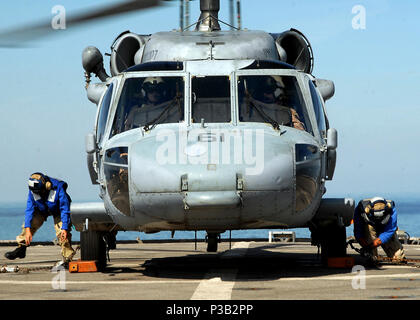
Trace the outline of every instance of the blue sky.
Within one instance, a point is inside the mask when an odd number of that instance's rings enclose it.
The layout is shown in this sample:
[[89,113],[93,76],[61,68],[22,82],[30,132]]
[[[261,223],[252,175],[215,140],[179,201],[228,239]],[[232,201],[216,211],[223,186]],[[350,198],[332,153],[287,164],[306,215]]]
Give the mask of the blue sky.
[[[379,0],[362,1],[264,0],[258,1],[242,0],[242,27],[281,33],[292,27],[300,30],[307,36],[313,47],[315,59],[314,76],[334,80],[337,94],[326,104],[331,126],[337,129],[339,134],[338,160],[334,180],[327,183],[328,196],[368,197],[377,194],[397,198],[408,196],[420,198],[420,150],[419,146],[420,128],[420,58],[420,23],[418,19],[420,3],[413,1],[402,2]],[[144,34],[170,30],[179,27],[178,3],[170,3],[161,8],[127,15],[57,32],[57,35],[33,43],[32,47],[17,49],[0,49],[0,137],[1,157],[0,202],[25,201],[27,190],[26,180],[31,172],[42,171],[69,182],[69,191],[74,201],[98,200],[98,187],[91,185],[86,165],[83,137],[93,129],[96,107],[86,99],[81,58],[82,50],[89,45],[96,45],[103,53],[110,52],[110,46],[117,35],[126,30]],[[18,0],[11,2],[2,1],[0,5],[0,30],[34,21],[52,19],[52,6],[63,5],[68,15],[79,10],[116,2],[91,0],[88,5],[82,0]],[[366,9],[366,30],[352,29],[352,7],[362,4]],[[191,3],[191,24],[198,18],[199,0]],[[220,18],[228,22],[228,2],[222,0]],[[107,68],[110,61],[106,56],[105,61]]]

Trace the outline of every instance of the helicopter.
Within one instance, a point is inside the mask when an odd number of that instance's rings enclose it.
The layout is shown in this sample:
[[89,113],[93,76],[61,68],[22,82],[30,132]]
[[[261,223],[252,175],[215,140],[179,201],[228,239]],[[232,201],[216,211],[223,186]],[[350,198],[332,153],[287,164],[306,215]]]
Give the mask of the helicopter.
[[[82,53],[87,99],[98,106],[93,131],[86,135],[87,166],[92,184],[98,185],[101,202],[71,204],[72,223],[81,234],[81,260],[96,260],[100,269],[105,268],[107,251],[116,247],[116,234],[120,231],[139,231],[147,233],[184,230],[206,232],[207,252],[217,252],[220,234],[228,230],[310,228],[312,244],[320,246],[323,258],[346,255],[346,227],[350,225],[354,210],[354,200],[347,198],[324,198],[326,181],[333,179],[336,164],[337,132],[329,123],[325,104],[334,94],[335,88],[332,80],[318,79],[313,75],[314,57],[309,40],[296,28],[276,33],[238,28],[219,20],[220,0],[200,0],[201,15],[193,25],[181,25],[180,29],[143,35],[128,31],[122,32],[111,44],[109,73],[105,70],[103,54],[96,48],[90,45]],[[98,15],[126,12],[159,5],[159,1],[127,1]],[[96,15],[87,15],[70,21],[89,20]],[[101,81],[92,83],[92,74]],[[221,30],[224,23],[230,30]]]

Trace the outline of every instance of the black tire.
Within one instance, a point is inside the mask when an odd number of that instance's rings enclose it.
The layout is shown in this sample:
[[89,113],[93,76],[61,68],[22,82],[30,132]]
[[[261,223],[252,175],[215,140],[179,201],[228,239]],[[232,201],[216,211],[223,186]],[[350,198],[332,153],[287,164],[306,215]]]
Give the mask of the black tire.
[[347,253],[346,252],[347,245],[346,242],[346,229],[343,225],[342,227],[334,224],[330,225],[322,228],[321,235],[321,256],[323,261],[327,261],[328,258],[337,257],[345,257]]
[[215,233],[209,233],[207,236],[207,252],[217,252],[218,246],[218,238],[219,234]]
[[81,232],[80,237],[81,260],[92,260],[96,261],[96,264],[99,271],[101,271],[105,268],[107,260],[106,257],[106,247],[105,243],[103,239],[104,233],[102,232],[88,230]]

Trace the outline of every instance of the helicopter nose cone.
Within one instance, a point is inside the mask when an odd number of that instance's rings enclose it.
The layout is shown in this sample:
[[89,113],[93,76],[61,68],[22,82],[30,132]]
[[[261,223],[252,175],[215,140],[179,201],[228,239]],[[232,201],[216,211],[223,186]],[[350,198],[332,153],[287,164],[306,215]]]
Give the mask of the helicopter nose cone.
[[[136,193],[196,191],[238,190],[237,179],[243,180],[246,190],[279,190],[288,191],[293,188],[294,172],[294,149],[287,142],[281,141],[276,137],[262,133],[260,137],[255,137],[248,142],[244,139],[238,147],[233,140],[225,142],[216,135],[204,138],[200,133],[198,140],[190,139],[183,144],[178,132],[172,141],[161,142],[158,137],[151,137],[135,143],[130,147],[131,180]],[[188,180],[188,189],[183,190],[181,181],[183,177]]]
[[292,190],[294,177],[293,148],[286,143],[276,141],[270,137],[266,137],[264,143],[264,151],[257,153],[255,165],[244,172],[247,185],[251,190],[279,190],[288,192]]
[[[209,139],[201,137],[201,144],[198,139],[188,141],[183,145],[177,142],[183,139],[177,134],[174,141],[165,140],[166,148],[162,149],[162,142],[155,135],[133,143],[129,148],[130,176],[130,201],[136,214],[144,215],[177,224],[188,224],[192,229],[214,224],[214,228],[227,227],[238,228],[245,225],[257,228],[264,227],[266,219],[284,226],[291,224],[290,218],[295,211],[295,164],[294,145],[282,137],[262,131],[260,138],[253,136],[253,142],[243,140],[239,148],[231,147],[227,155],[222,147],[228,140],[226,136],[222,139]],[[215,146],[220,146],[218,157],[213,157]],[[240,132],[237,137],[246,137],[244,133]],[[163,163],[161,157],[166,157],[167,161]],[[207,161],[199,162],[204,157]]]

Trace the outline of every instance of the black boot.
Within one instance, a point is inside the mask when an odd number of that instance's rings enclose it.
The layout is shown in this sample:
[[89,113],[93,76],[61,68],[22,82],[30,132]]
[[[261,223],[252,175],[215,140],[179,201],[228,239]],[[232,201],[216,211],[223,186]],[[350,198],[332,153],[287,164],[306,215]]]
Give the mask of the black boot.
[[17,258],[25,258],[26,254],[26,246],[20,246],[13,251],[5,253],[5,257],[10,260],[13,260]]

